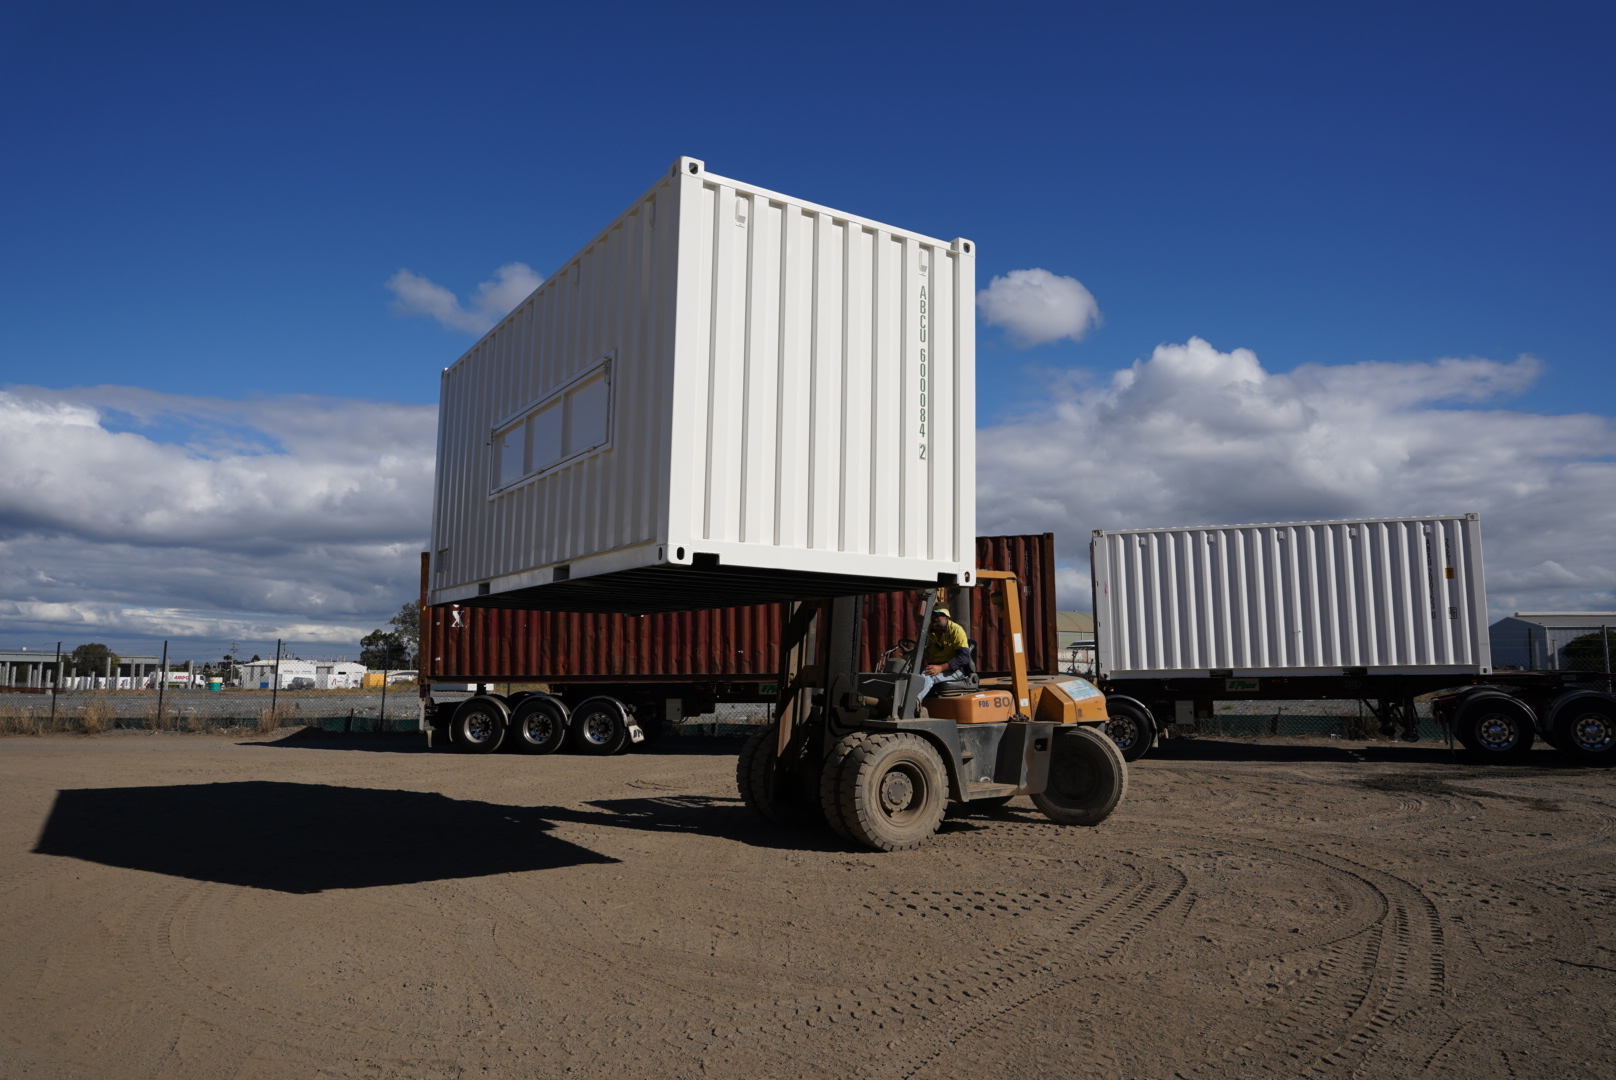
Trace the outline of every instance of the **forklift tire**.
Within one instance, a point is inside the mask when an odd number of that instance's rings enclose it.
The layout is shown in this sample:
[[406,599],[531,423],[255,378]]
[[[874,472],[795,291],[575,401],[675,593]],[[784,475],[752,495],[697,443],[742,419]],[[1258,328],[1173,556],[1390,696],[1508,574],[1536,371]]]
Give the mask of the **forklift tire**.
[[1049,767],[1048,785],[1044,791],[1030,796],[1036,807],[1054,822],[1066,825],[1094,826],[1105,820],[1125,796],[1128,784],[1127,766],[1118,747],[1110,738],[1095,728],[1079,727],[1056,735]]
[[490,753],[499,746],[506,732],[507,714],[501,703],[490,697],[475,697],[463,702],[456,710],[450,725],[451,740],[460,751],[468,753]]
[[948,799],[948,783],[942,760],[930,743],[919,735],[901,732],[871,735],[850,750],[839,769],[842,818],[854,841],[876,850],[895,851],[918,847],[936,831],[944,816]]
[[1141,758],[1154,743],[1157,731],[1155,722],[1149,711],[1131,702],[1119,700],[1107,703],[1109,719],[1104,728],[1105,732],[1117,746],[1124,760],[1130,763]]
[[630,743],[628,713],[620,701],[606,696],[599,696],[585,700],[572,713],[570,728],[574,747],[581,753],[596,756],[608,756],[626,751]]
[[1529,710],[1522,702],[1504,693],[1486,691],[1467,695],[1455,711],[1453,721],[1454,734],[1473,760],[1484,763],[1511,764],[1524,760],[1531,750],[1535,735],[1533,719]]
[[843,818],[841,788],[842,766],[849,754],[869,738],[870,733],[855,731],[839,739],[833,744],[822,766],[818,788],[821,810],[828,825],[842,839],[852,841],[856,839]]
[[750,736],[743,744],[737,760],[736,777],[737,790],[746,806],[767,823],[784,826],[797,826],[811,823],[818,815],[813,807],[781,799],[776,791],[775,751],[777,742],[777,725],[772,725]]
[[1575,700],[1560,709],[1553,719],[1552,743],[1561,751],[1584,765],[1608,767],[1616,763],[1616,702],[1592,696]]
[[526,697],[515,709],[510,724],[508,741],[513,749],[525,753],[538,755],[554,753],[564,743],[568,729],[568,710],[559,699],[541,695]]

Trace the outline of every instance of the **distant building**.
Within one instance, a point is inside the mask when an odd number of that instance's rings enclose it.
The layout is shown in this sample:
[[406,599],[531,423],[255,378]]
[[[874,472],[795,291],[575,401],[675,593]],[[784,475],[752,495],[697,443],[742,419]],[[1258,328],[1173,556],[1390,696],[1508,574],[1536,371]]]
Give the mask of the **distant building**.
[[[307,661],[282,658],[278,667],[278,689],[361,689],[367,669],[365,665],[346,661]],[[251,689],[276,689],[277,663],[273,660],[261,660],[240,664],[241,687]]]
[[[55,685],[58,675],[55,651],[41,652],[29,650],[2,650],[0,654],[0,688],[43,688]],[[127,688],[140,686],[144,680],[156,673],[161,663],[160,656],[122,656],[116,665],[108,664],[106,670],[73,672],[75,676],[97,678],[97,688]],[[63,652],[62,659],[71,672],[71,657]]]
[[[1544,613],[1517,613],[1491,624],[1489,631],[1492,661],[1495,670],[1603,670],[1603,650],[1598,648],[1600,629],[1616,630],[1616,612],[1548,612]],[[1580,638],[1593,638],[1592,648],[1598,655],[1566,657],[1566,646]]]
[[1095,639],[1093,615],[1089,612],[1069,611],[1056,611],[1056,625],[1059,650],[1059,669],[1064,672],[1084,674],[1092,673],[1095,655]]
[[1057,611],[1056,616],[1056,627],[1059,646],[1062,651],[1069,651],[1071,645],[1086,642],[1091,644],[1094,640],[1094,625],[1093,616],[1090,612],[1068,611]]

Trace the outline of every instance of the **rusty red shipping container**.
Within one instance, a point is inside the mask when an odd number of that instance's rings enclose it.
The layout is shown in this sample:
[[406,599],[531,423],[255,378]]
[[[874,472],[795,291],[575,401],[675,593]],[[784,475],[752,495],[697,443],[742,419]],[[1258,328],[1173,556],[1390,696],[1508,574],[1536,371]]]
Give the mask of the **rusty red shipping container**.
[[[543,681],[548,682],[772,682],[776,675],[784,605],[776,604],[635,616],[457,606],[425,607],[423,590],[422,676],[429,682]],[[1053,533],[977,538],[977,565],[980,569],[1012,571],[1018,576],[1030,673],[1052,674],[1058,662]],[[867,597],[863,628],[863,663],[872,670],[883,650],[900,639],[914,636],[922,592],[894,592]],[[979,588],[973,590],[971,635],[978,643],[979,668],[986,674],[1008,673],[1010,647],[1002,628],[1003,616]]]

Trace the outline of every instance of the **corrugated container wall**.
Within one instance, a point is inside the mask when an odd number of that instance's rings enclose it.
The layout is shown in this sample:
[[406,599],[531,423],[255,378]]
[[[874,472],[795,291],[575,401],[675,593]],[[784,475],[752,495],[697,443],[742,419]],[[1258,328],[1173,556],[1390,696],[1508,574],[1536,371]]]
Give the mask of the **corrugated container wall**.
[[1491,673],[1479,515],[1094,532],[1091,550],[1099,663],[1111,678],[1180,672],[1196,675],[1342,674],[1348,668],[1380,673]]
[[[479,682],[513,680],[565,681],[773,681],[777,675],[785,605],[774,604],[638,616],[449,606],[425,608],[422,675],[425,679],[447,682]],[[1055,630],[1054,556],[1053,533],[979,538],[977,566],[1016,572],[1020,586],[1029,670],[1035,674],[1054,674],[1059,660]],[[863,670],[872,670],[883,649],[915,633],[922,593],[911,591],[867,596],[863,624]],[[1000,612],[979,596],[972,608],[971,634],[978,643],[979,666],[986,674],[1008,673],[1012,657]]]
[[659,182],[443,374],[433,531],[431,601],[586,611],[651,611],[847,593],[949,579],[970,582],[975,529],[974,250],[969,240],[939,241],[710,174],[699,160],[681,157]]

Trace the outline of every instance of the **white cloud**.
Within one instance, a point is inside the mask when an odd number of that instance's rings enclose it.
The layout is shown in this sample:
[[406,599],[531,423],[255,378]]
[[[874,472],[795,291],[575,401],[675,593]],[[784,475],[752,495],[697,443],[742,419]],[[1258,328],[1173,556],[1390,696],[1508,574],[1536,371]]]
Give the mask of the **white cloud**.
[[1055,531],[1064,562],[1081,570],[1082,587],[1065,586],[1061,602],[1087,608],[1087,541],[1093,528],[1223,524],[1423,513],[1481,512],[1491,604],[1495,615],[1515,610],[1616,609],[1616,423],[1597,415],[1548,416],[1500,408],[1495,402],[1525,390],[1541,372],[1537,360],[1444,359],[1429,363],[1304,366],[1286,374],[1269,373],[1250,350],[1219,351],[1196,337],[1184,345],[1164,345],[1099,387],[1057,386],[1050,405],[1031,415],[983,429],[979,438],[979,521],[984,532]]
[[1005,277],[994,277],[988,287],[978,293],[978,306],[987,323],[1004,328],[1019,347],[1029,347],[1062,339],[1081,340],[1091,326],[1099,325],[1101,317],[1096,300],[1086,287],[1074,278],[1056,275],[1044,269],[1011,270]]
[[385,284],[394,293],[393,310],[404,315],[421,314],[430,316],[446,327],[480,335],[491,328],[543,283],[543,279],[524,263],[506,264],[497,269],[492,280],[482,282],[468,304],[463,305],[451,290],[402,268]]
[[55,391],[13,387],[0,395],[0,572],[0,634],[17,641],[78,632],[154,636],[349,642],[382,622],[417,590],[419,558],[428,531],[436,426],[436,408],[301,396],[238,403],[116,387]]

